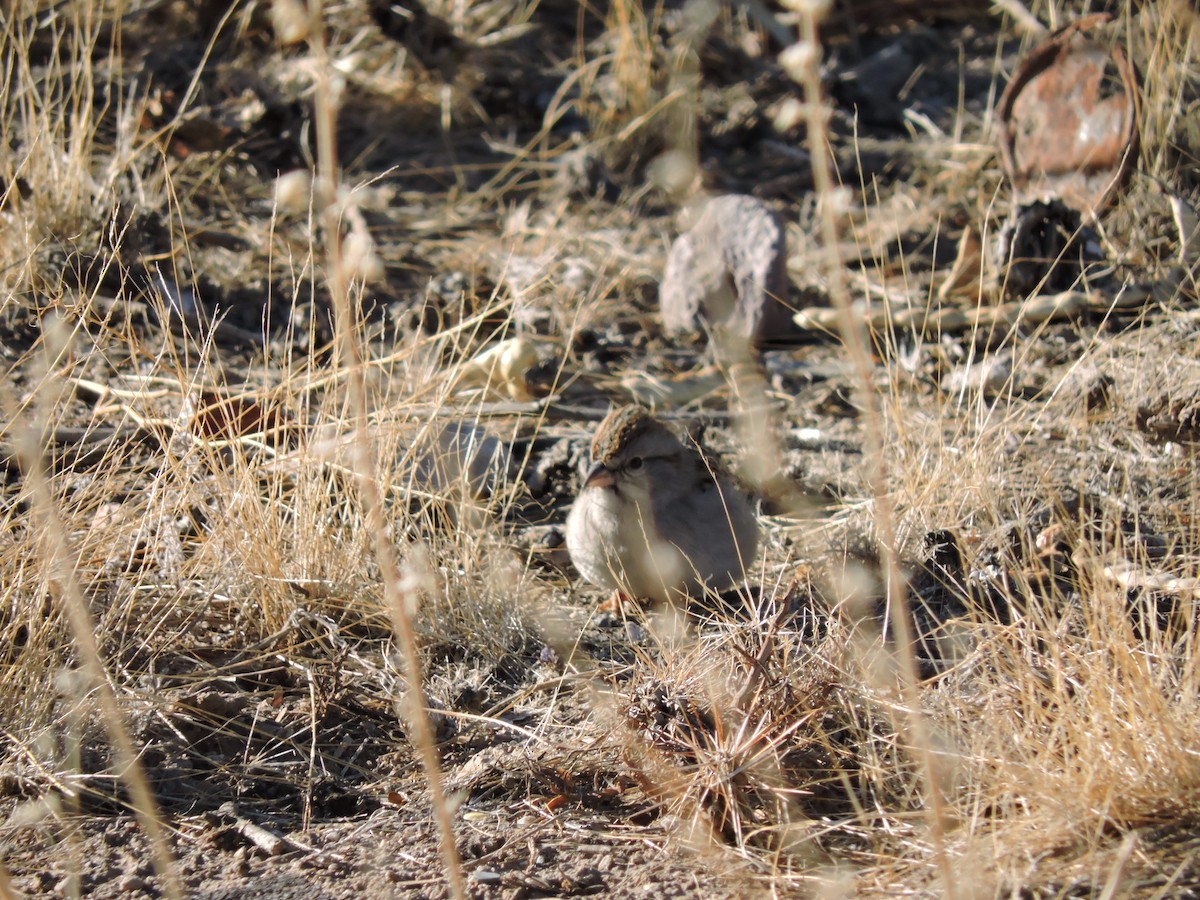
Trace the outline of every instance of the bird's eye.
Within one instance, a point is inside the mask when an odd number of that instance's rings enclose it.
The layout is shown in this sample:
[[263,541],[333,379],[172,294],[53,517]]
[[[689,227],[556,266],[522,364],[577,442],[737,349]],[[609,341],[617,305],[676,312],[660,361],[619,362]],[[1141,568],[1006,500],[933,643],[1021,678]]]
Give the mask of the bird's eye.
[[632,471],[635,471],[641,468],[643,464],[643,459],[640,457],[632,457],[627,464],[627,468]]

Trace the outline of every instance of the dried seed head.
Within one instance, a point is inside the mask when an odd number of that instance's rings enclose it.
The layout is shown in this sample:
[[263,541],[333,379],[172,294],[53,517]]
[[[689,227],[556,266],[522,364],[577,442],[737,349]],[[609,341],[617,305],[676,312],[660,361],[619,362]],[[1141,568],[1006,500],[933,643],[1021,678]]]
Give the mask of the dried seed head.
[[832,215],[840,222],[848,219],[854,208],[854,202],[851,192],[842,185],[831,189],[821,199],[822,204],[827,205]]
[[820,59],[820,49],[814,42],[802,40],[784,49],[779,56],[779,63],[786,73],[797,83],[802,83],[818,76],[818,67]]
[[271,17],[277,41],[283,46],[289,46],[304,42],[311,34],[311,22],[306,5],[300,0],[273,0],[271,8]]
[[343,262],[350,276],[359,278],[368,283],[382,282],[385,276],[385,268],[376,250],[373,239],[365,230],[356,228],[344,237],[342,246]]
[[275,186],[275,203],[277,208],[282,211],[293,214],[300,214],[306,211],[311,197],[312,187],[312,179],[310,173],[306,170],[296,170],[278,176]]
[[806,115],[805,103],[794,97],[789,97],[780,102],[774,112],[772,122],[774,129],[781,134],[786,134],[803,122]]

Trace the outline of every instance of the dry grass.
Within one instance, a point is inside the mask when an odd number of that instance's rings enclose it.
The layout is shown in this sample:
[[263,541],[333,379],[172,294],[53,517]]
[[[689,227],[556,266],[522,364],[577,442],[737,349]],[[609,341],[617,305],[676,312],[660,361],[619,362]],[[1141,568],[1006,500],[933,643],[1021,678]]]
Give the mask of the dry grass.
[[[270,53],[271,62],[317,95],[315,176],[289,211],[233,146],[183,152],[189,121],[220,128],[204,86],[239,39],[270,41],[266,12],[247,5],[216,21],[190,75],[194,96],[166,98],[122,74],[120,49],[147,17],[196,13],[25,5],[0,17],[0,277],[8,386],[0,435],[8,473],[0,500],[0,776],[8,816],[3,854],[30,828],[74,848],[65,890],[80,888],[88,818],[129,807],[160,840],[157,889],[181,894],[179,856],[194,844],[180,811],[200,802],[162,773],[182,761],[253,814],[298,809],[297,833],[321,820],[322,784],[339,777],[371,795],[403,795],[406,817],[443,822],[444,874],[459,894],[466,810],[480,795],[553,812],[563,796],[619,829],[636,820],[651,840],[771,893],[1168,896],[1199,878],[1186,849],[1200,819],[1200,677],[1196,641],[1200,540],[1192,450],[1155,444],[1131,426],[1140,404],[1193,363],[1195,270],[1180,272],[1176,241],[1153,234],[1176,196],[1196,205],[1197,23],[1182,2],[1123,12],[1118,29],[1143,74],[1141,167],[1100,239],[1131,279],[1175,285],[1139,327],[1079,327],[1066,364],[1046,364],[1046,343],[1068,339],[1046,326],[930,342],[905,329],[869,335],[854,319],[855,301],[889,295],[919,308],[937,302],[931,261],[893,254],[913,225],[961,212],[985,221],[1005,202],[981,122],[959,104],[950,165],[919,170],[908,186],[873,183],[820,152],[829,136],[810,3],[775,17],[806,36],[785,66],[805,84],[816,191],[813,235],[792,262],[837,303],[860,404],[865,462],[825,519],[773,518],[742,609],[717,621],[626,621],[615,639],[590,622],[591,598],[517,548],[517,531],[562,515],[531,495],[527,476],[553,441],[585,438],[578,409],[614,396],[620,372],[588,372],[589,345],[656,329],[643,296],[664,250],[663,223],[639,212],[692,187],[702,34],[743,26],[743,15],[692,7],[694,34],[663,43],[673,7],[624,1],[580,9],[569,75],[544,115],[580,114],[595,155],[639,173],[658,155],[683,175],[653,170],[615,205],[546,187],[560,148],[551,128],[488,138],[511,151],[511,164],[459,161],[461,128],[490,128],[480,71],[408,59],[402,88],[371,54],[365,4],[337,4],[328,43]],[[966,611],[948,626],[937,677],[923,680],[905,606],[922,537],[937,528],[956,532],[972,577],[953,587]],[[339,147],[337,117],[386,97],[435,130],[437,195],[389,182],[388,136]],[[532,337],[558,394],[553,404],[462,390],[463,374],[481,351],[513,336]],[[503,48],[531,30],[540,5],[457,2],[429,8],[478,48]],[[736,387],[753,414],[742,432],[774,460],[795,417],[787,394],[759,378]],[[930,388],[960,352],[1015,360],[1009,380],[990,393]],[[476,478],[444,441],[477,425],[518,453]],[[392,279],[418,284],[405,315],[441,315],[440,328],[406,328],[382,313]],[[503,776],[471,770],[473,755],[501,747],[497,734],[527,743]],[[273,316],[257,349],[236,349],[237,335],[265,329],[235,306],[254,292]],[[1113,380],[1106,405],[1088,405],[1074,377],[1095,369]],[[464,274],[439,305],[430,271]],[[1030,3],[1040,22],[1063,21],[1064,4]],[[856,540],[882,564],[844,565]],[[233,265],[235,246],[254,246],[255,267]],[[202,308],[222,288],[233,309]],[[616,366],[641,366],[625,345]]]

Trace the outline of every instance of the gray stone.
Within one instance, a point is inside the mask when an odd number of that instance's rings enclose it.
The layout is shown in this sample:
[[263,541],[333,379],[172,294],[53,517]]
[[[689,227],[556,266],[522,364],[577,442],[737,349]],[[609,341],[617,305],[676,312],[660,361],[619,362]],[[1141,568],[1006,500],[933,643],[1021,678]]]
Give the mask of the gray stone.
[[465,487],[470,495],[481,498],[491,496],[493,492],[503,485],[509,476],[512,464],[510,449],[505,443],[486,433],[476,422],[465,419],[447,424],[439,434],[436,448],[424,455],[417,467],[417,481],[423,488],[436,493],[455,487]]
[[758,344],[793,335],[792,312],[786,303],[788,289],[786,236],[782,219],[758,199],[745,195],[725,195],[708,200],[693,227],[677,238],[670,251],[659,293],[664,327],[669,335],[692,335],[719,327]]

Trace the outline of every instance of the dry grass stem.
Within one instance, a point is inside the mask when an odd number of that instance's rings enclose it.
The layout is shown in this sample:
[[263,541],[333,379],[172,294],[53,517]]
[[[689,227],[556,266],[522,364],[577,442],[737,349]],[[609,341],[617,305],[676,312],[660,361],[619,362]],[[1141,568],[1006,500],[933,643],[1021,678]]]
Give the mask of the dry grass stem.
[[[946,896],[957,896],[957,882],[946,845],[947,818],[943,790],[944,780],[918,690],[918,676],[904,579],[901,573],[885,452],[885,430],[874,392],[867,336],[852,304],[841,261],[834,255],[829,257],[828,278],[830,296],[839,313],[839,331],[857,376],[859,404],[864,414],[865,454],[874,507],[873,517],[878,534],[886,578],[887,622],[895,642],[903,707],[900,712],[914,752],[922,767],[924,805]],[[820,45],[818,39],[819,12],[817,4],[802,4],[800,41],[784,52],[794,55],[789,71],[803,86],[808,117],[808,135],[815,191],[820,210],[821,234],[827,249],[840,246],[839,222],[848,203],[846,189],[834,183],[827,146],[826,105],[819,78]]]
[[384,499],[375,465],[375,449],[369,426],[371,407],[368,399],[365,362],[358,342],[361,329],[352,288],[356,275],[361,285],[363,271],[346,256],[342,233],[344,210],[334,199],[341,195],[341,180],[335,139],[338,105],[333,71],[325,47],[322,0],[309,0],[310,17],[317,23],[310,37],[319,70],[315,103],[317,134],[317,171],[314,186],[317,196],[327,198],[321,217],[324,231],[330,293],[334,306],[341,367],[347,372],[348,401],[354,417],[356,441],[352,462],[384,588],[386,605],[404,661],[407,690],[405,696],[408,720],[430,790],[432,810],[440,830],[440,846],[450,891],[455,898],[467,897],[452,821],[452,813],[444,791],[436,741],[428,711],[421,662],[414,622],[415,609],[422,599],[420,563],[410,562],[407,576],[400,570],[384,513]]

